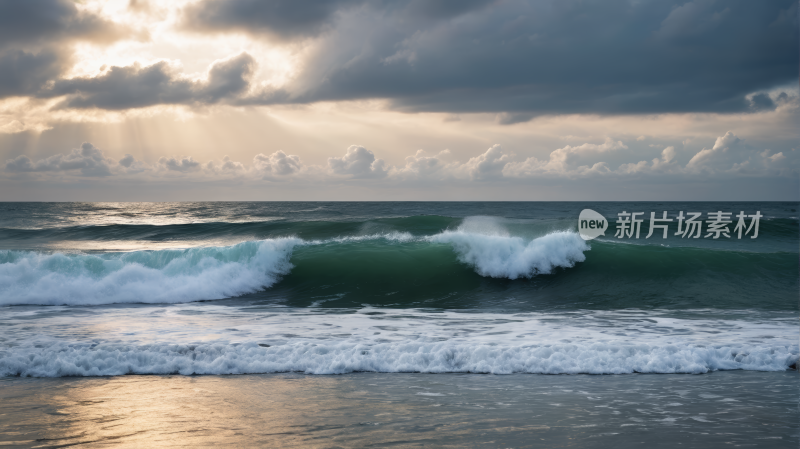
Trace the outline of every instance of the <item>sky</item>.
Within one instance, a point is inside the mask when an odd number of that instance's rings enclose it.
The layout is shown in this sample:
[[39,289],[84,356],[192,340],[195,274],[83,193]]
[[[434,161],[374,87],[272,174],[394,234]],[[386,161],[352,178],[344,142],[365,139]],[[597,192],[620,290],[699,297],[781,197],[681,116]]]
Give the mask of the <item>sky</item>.
[[64,0],[0,1],[0,201],[384,200],[495,200],[578,201],[662,200],[800,201],[800,115],[798,7],[797,0],[291,0],[70,1]]

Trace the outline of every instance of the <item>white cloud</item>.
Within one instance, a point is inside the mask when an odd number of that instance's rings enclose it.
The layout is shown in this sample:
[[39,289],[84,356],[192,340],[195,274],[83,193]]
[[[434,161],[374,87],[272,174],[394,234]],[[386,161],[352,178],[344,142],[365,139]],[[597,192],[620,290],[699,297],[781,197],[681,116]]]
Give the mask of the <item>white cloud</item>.
[[602,154],[617,150],[629,148],[622,142],[607,138],[603,144],[595,144],[587,143],[577,146],[568,145],[552,152],[547,160],[541,160],[531,157],[522,162],[508,164],[503,170],[504,175],[510,177],[525,177],[546,174],[564,176],[586,175],[607,173],[611,171],[608,167],[606,162],[588,162],[588,158],[595,158]]
[[743,174],[776,173],[797,173],[797,163],[796,150],[790,153],[791,160],[781,152],[770,155],[770,150],[760,151],[748,144],[729,130],[725,135],[717,138],[712,148],[705,148],[692,157],[686,166],[687,171],[693,173],[738,173]]
[[456,169],[457,172],[466,173],[470,179],[476,180],[483,179],[494,179],[503,177],[503,171],[513,155],[505,153],[499,144],[495,144],[484,153],[471,159]]
[[449,150],[444,150],[433,156],[428,156],[424,150],[418,150],[414,155],[405,157],[405,165],[401,167],[394,167],[389,175],[404,178],[422,178],[429,177],[442,172],[449,166],[441,159],[451,154]]
[[714,171],[730,169],[735,163],[748,159],[752,150],[744,141],[729,131],[723,136],[717,138],[715,144],[711,149],[705,148],[700,151],[691,159],[687,165],[687,169],[698,171]]
[[350,175],[355,178],[370,177],[386,177],[387,171],[384,160],[376,158],[373,152],[359,145],[351,145],[343,157],[332,157],[328,158],[328,166],[331,173],[339,175]]
[[704,148],[695,154],[684,167],[677,162],[677,152],[673,146],[666,147],[662,152],[660,158],[654,158],[651,163],[644,161],[623,164],[612,173],[619,174],[678,174],[686,176],[724,176],[737,175],[760,176],[783,176],[796,177],[799,171],[798,166],[800,158],[796,149],[787,152],[788,156],[782,152],[773,153],[769,149],[760,151],[748,144],[729,130],[725,135],[718,137],[711,148]]
[[7,161],[5,167],[6,171],[13,172],[79,172],[83,176],[111,176],[111,167],[116,163],[105,157],[102,151],[95,147],[91,143],[85,142],[78,148],[66,154],[59,154],[34,162],[26,156],[22,155]]
[[118,169],[122,172],[130,174],[140,173],[149,170],[151,167],[141,161],[136,160],[133,156],[129,154],[125,154],[123,158],[118,161],[119,166]]
[[35,171],[33,163],[30,158],[24,155],[21,155],[15,158],[7,160],[5,166],[5,170],[9,172],[13,172],[18,173]]
[[158,163],[159,166],[169,171],[175,171],[183,173],[190,172],[196,170],[200,167],[200,163],[196,161],[190,156],[179,159],[174,157],[163,157],[159,158]]
[[[692,156],[684,150],[679,153],[675,146],[667,146],[657,153],[650,146],[642,146],[634,153],[621,141],[608,138],[601,144],[589,143],[565,146],[552,151],[547,159],[527,158],[521,161],[497,144],[465,162],[452,161],[449,149],[430,156],[423,149],[406,157],[403,165],[391,166],[362,146],[351,145],[343,156],[327,158],[327,165],[307,165],[297,156],[278,151],[268,155],[261,153],[253,157],[251,165],[235,161],[228,156],[201,164],[191,156],[177,157],[160,157],[155,165],[149,165],[128,153],[117,161],[105,156],[102,150],[87,142],[67,153],[59,154],[35,161],[24,154],[7,160],[4,167],[7,173],[38,173],[39,178],[50,174],[81,176],[136,176],[145,179],[169,178],[176,173],[200,181],[207,179],[235,179],[253,182],[280,178],[319,185],[344,179],[372,179],[387,178],[399,183],[411,183],[416,180],[431,182],[447,182],[517,180],[540,178],[561,179],[589,178],[599,176],[622,179],[641,175],[671,176],[677,179],[742,176],[755,177],[764,176],[797,177],[800,172],[800,150],[787,148],[780,152],[767,149],[756,149],[731,132],[717,138],[712,148],[704,148]],[[657,157],[628,162],[642,151]]]
[[207,162],[204,167],[206,171],[213,174],[226,173],[238,173],[242,172],[246,170],[245,166],[242,163],[234,161],[227,155],[223,157],[222,162],[211,161]]
[[777,162],[782,161],[786,159],[782,152],[777,153],[771,156],[768,155],[769,151],[770,150],[766,150],[763,152],[759,154],[767,159],[772,162]]
[[674,159],[676,155],[675,149],[673,146],[669,146],[662,150],[662,159],[663,159],[665,163],[671,163]]
[[283,176],[296,174],[304,169],[304,165],[298,155],[288,155],[279,150],[268,156],[261,153],[255,156],[253,160],[253,165],[256,171],[262,173],[266,176],[273,175],[278,175]]
[[646,161],[640,161],[636,163],[631,163],[623,164],[617,169],[617,173],[630,174],[653,172],[656,173],[679,172],[681,171],[682,167],[678,166],[675,159],[676,155],[675,147],[670,146],[661,151],[661,158],[654,158],[649,166]]

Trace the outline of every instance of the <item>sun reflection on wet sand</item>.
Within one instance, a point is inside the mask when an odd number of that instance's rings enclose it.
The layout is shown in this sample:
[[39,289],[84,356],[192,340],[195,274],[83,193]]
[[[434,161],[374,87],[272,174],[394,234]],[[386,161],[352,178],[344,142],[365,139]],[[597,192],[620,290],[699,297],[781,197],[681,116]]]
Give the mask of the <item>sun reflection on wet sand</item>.
[[[220,445],[248,447],[365,446],[496,446],[529,447],[544,443],[557,446],[610,447],[635,440],[657,448],[666,442],[713,445],[759,440],[760,447],[797,447],[797,411],[786,413],[796,399],[797,373],[722,372],[701,376],[674,375],[578,376],[511,375],[507,376],[391,374],[356,374],[337,376],[306,376],[298,374],[230,376],[123,376],[106,378],[0,379],[0,447],[203,447]],[[747,387],[732,396],[726,385],[732,380]]]

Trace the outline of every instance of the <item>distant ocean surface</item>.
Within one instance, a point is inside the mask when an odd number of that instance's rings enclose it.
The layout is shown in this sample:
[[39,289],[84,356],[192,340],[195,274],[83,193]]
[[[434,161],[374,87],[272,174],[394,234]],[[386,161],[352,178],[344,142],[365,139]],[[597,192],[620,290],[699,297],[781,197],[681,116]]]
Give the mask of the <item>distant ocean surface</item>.
[[[785,371],[798,360],[799,224],[797,203],[605,203],[552,202],[534,203],[364,203],[328,202],[216,203],[0,203],[0,376],[47,377],[137,374],[244,374],[291,372],[328,375],[355,372],[606,374],[653,373],[706,373],[720,370]],[[673,218],[680,212],[729,212],[762,213],[758,237],[689,239],[674,235],[678,225],[673,221],[667,240],[658,232],[647,240],[650,212],[666,212]],[[611,227],[604,237],[585,243],[577,233],[577,217],[583,208],[592,208],[607,217]],[[640,238],[614,238],[615,218],[619,212],[645,212]]]

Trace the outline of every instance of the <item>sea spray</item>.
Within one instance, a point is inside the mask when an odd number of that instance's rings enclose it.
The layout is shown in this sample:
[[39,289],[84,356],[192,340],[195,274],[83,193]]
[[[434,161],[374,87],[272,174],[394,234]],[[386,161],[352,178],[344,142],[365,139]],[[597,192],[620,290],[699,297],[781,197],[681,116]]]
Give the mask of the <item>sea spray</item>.
[[585,260],[584,252],[591,248],[574,232],[563,231],[550,233],[544,236],[527,241],[521,237],[509,235],[495,217],[469,217],[454,231],[445,231],[430,238],[432,242],[451,244],[458,255],[459,260],[474,267],[477,273],[483,276],[513,279],[551,273],[555,267],[573,267],[576,262],[581,262]]

